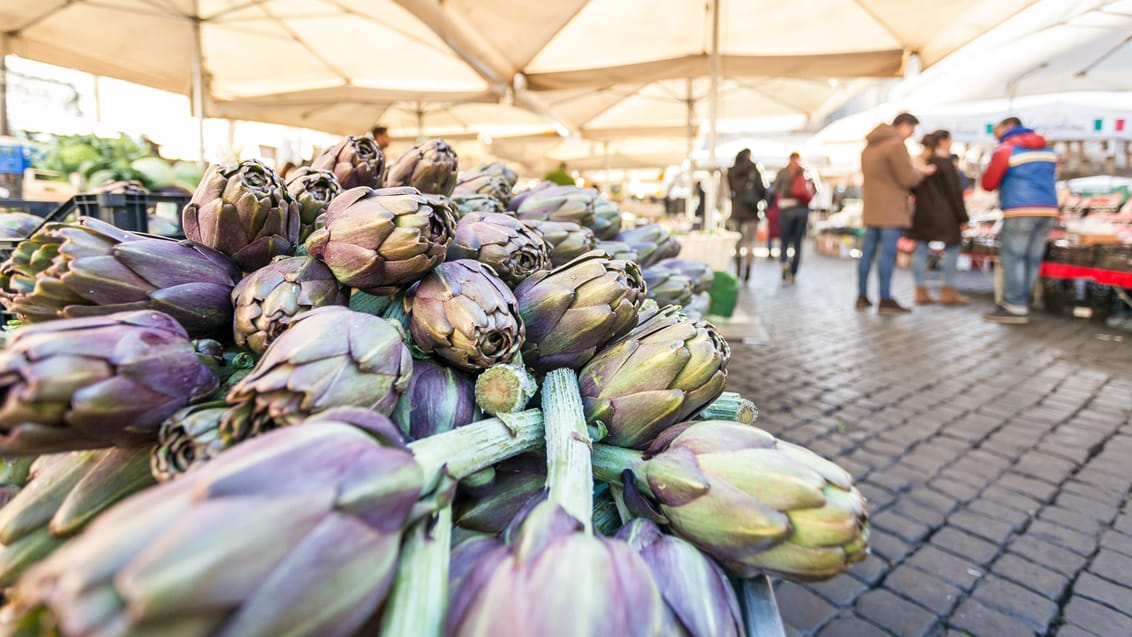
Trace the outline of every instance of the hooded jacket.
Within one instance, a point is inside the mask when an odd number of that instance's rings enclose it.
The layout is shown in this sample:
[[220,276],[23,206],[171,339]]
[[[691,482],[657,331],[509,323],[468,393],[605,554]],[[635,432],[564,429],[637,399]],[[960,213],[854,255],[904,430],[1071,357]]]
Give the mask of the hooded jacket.
[[988,166],[981,179],[982,188],[988,191],[999,190],[1000,205],[1005,217],[1055,217],[1058,213],[1058,202],[1056,190],[1056,155],[1048,145],[1044,137],[1025,127],[1014,127],[1001,135],[1001,144],[995,151]]
[[911,226],[912,212],[909,203],[910,190],[922,181],[922,175],[915,167],[902,138],[893,126],[882,123],[866,136],[866,145],[861,155],[861,169],[863,177],[863,222],[866,227],[907,228]]

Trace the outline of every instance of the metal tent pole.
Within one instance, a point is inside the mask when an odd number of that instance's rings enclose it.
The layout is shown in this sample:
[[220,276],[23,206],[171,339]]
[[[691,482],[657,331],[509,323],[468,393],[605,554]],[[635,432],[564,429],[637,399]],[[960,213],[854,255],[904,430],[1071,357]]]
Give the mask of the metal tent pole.
[[686,183],[688,195],[685,200],[685,213],[688,221],[694,221],[696,207],[693,203],[692,196],[695,181],[694,176],[695,165],[693,160],[694,144],[694,130],[695,102],[693,96],[693,80],[689,76],[686,80],[686,136],[687,146],[684,166],[685,170],[684,177]]
[[709,102],[710,106],[708,147],[709,155],[709,169],[711,173],[710,183],[706,189],[705,206],[705,230],[715,230],[719,227],[718,194],[719,188],[716,157],[718,102],[720,68],[719,49],[720,0],[712,0],[712,36],[710,60],[710,83]]
[[7,35],[0,32],[0,136],[6,136],[10,133],[9,129],[7,99],[7,68],[6,64],[7,48]]
[[194,1],[193,30],[192,43],[193,47],[192,86],[192,110],[197,120],[198,144],[198,159],[202,164],[206,163],[205,150],[204,115],[204,69],[203,52],[201,36],[201,20],[199,16],[199,8]]

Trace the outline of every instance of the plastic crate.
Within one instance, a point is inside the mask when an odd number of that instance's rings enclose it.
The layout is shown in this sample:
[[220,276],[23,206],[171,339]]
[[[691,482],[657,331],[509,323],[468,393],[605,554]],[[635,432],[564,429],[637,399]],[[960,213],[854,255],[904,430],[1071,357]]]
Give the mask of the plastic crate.
[[94,193],[78,194],[72,200],[78,214],[93,217],[113,225],[124,230],[144,232],[148,231],[147,206],[147,194]]
[[1114,245],[1112,246],[1099,246],[1096,248],[1097,254],[1096,266],[1103,269],[1125,272],[1132,272],[1132,245]]
[[0,146],[0,173],[9,174],[22,175],[25,169],[29,167],[30,161],[26,149],[22,146]]
[[1066,245],[1051,244],[1048,248],[1045,260],[1053,262],[1080,266],[1091,267],[1095,265],[1097,258],[1097,253],[1094,246]]

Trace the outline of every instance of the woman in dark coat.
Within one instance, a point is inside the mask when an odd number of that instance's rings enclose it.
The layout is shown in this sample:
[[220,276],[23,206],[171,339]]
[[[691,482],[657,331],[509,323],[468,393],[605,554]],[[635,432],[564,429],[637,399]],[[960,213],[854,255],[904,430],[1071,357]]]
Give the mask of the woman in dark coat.
[[737,154],[733,167],[728,170],[727,177],[731,200],[731,213],[727,224],[730,229],[740,232],[742,236],[736,249],[737,276],[749,281],[751,265],[753,258],[759,220],[759,213],[767,194],[767,189],[757,165],[752,161],[750,149],[743,149]]
[[946,305],[960,305],[969,303],[969,299],[959,294],[955,287],[957,266],[962,236],[962,227],[968,221],[957,169],[950,155],[950,137],[944,130],[926,135],[921,141],[924,149],[920,159],[926,164],[934,164],[937,168],[936,172],[928,176],[913,190],[915,205],[912,225],[906,235],[917,242],[913,258],[913,272],[916,284],[916,304],[927,304],[937,302],[928,291],[926,284],[927,260],[930,251],[929,242],[943,242],[945,246],[943,265],[944,284],[941,289],[939,302]]

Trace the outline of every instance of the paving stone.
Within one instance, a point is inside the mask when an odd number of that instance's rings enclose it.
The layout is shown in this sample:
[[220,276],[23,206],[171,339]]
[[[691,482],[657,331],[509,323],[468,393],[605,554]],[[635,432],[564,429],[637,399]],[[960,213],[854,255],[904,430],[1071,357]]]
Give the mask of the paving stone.
[[928,610],[942,616],[950,612],[958,602],[963,593],[959,589],[941,578],[908,565],[901,565],[893,570],[885,579],[884,584],[885,588],[914,601]]
[[1009,525],[1017,532],[1023,530],[1031,521],[1032,515],[989,499],[980,498],[969,503],[965,506],[966,510],[991,518]]
[[1085,565],[1087,559],[1067,549],[1055,545],[1033,535],[1026,534],[1016,538],[1007,546],[1008,550],[1026,559],[1030,559],[1041,565],[1066,575],[1072,576]]
[[991,500],[1034,516],[1046,504],[1032,497],[1004,487],[997,484],[993,484],[984,489],[980,495],[980,499]]
[[858,615],[898,635],[909,637],[919,637],[935,634],[939,624],[938,617],[913,603],[901,598],[889,591],[881,589],[870,591],[858,599],[855,607]]
[[1114,506],[1101,502],[1096,498],[1088,498],[1073,494],[1061,493],[1056,499],[1055,504],[1060,507],[1088,516],[1106,525],[1112,522],[1118,513],[1119,505]]
[[930,528],[922,522],[908,518],[889,509],[870,517],[870,524],[887,531],[909,542],[917,542],[921,540],[930,532]]
[[1125,612],[1132,610],[1132,589],[1125,585],[1120,585],[1097,576],[1089,572],[1083,572],[1074,583],[1073,590],[1074,595],[1081,595],[1095,601]]
[[1011,637],[1032,637],[1036,632],[1020,620],[988,607],[975,599],[968,599],[962,603],[949,619],[949,626],[976,636]]
[[953,514],[948,519],[948,524],[959,527],[973,534],[995,543],[1002,543],[1015,532],[1010,524],[973,512],[964,510]]
[[954,527],[946,527],[931,536],[930,540],[931,544],[938,546],[954,554],[984,567],[992,561],[1001,550],[998,545],[979,538]]
[[974,486],[961,481],[946,477],[932,479],[928,486],[941,494],[945,494],[955,499],[960,502],[965,502],[975,497],[980,491],[980,487]]
[[921,548],[904,562],[927,572],[932,573],[963,589],[970,589],[978,579],[984,575],[984,570],[974,563],[930,545]]
[[927,508],[945,514],[949,513],[959,505],[956,499],[930,486],[924,486],[912,490],[908,492],[906,497]]
[[[1128,556],[1132,556],[1132,536],[1120,532],[1115,530],[1108,530],[1101,537],[1101,546],[1114,550]],[[870,544],[871,542],[871,533],[870,535]]]
[[889,505],[895,501],[896,497],[893,493],[882,487],[866,480],[857,483],[858,489],[866,499],[870,512],[877,511]]
[[1045,633],[1056,616],[1059,608],[1057,603],[1007,580],[993,575],[988,575],[974,590],[973,596],[987,606],[995,608],[1023,621],[1038,633]]
[[889,637],[890,633],[867,621],[856,617],[839,617],[830,622],[817,633],[817,637]]
[[1082,528],[1090,530],[1089,535],[1072,528],[1051,522],[1047,511],[1043,511],[1040,519],[1033,522],[1028,529],[1026,533],[1037,536],[1086,556],[1092,553],[1096,547],[1098,530],[1089,520],[1081,520]]
[[1126,586],[1132,586],[1132,558],[1118,552],[1105,548],[1100,550],[1092,560],[1089,570],[1116,583]]
[[838,607],[844,607],[851,606],[858,597],[869,589],[868,585],[853,577],[838,576],[824,582],[809,584],[805,585],[812,591],[817,593]]
[[1078,467],[1077,463],[1063,458],[1039,452],[1031,452],[1022,457],[1016,465],[1012,466],[1011,470],[1024,476],[1048,482],[1058,483],[1060,479],[1069,474]]
[[872,552],[878,556],[890,562],[901,562],[912,550],[912,545],[893,534],[888,533],[878,528],[872,527],[869,533],[869,544]]
[[1035,498],[1041,501],[1049,501],[1057,490],[1057,486],[1038,480],[1009,472],[996,482],[997,484],[1004,487]]
[[1064,608],[1064,619],[1066,623],[1076,625],[1094,633],[1108,637],[1113,637],[1132,634],[1132,618],[1108,607],[1083,597],[1073,597]]
[[875,585],[886,575],[890,568],[888,562],[874,555],[870,555],[865,561],[855,564],[849,572],[854,576],[870,585]]
[[920,504],[910,498],[910,493],[904,497],[901,498],[889,509],[909,519],[924,525],[933,530],[942,526],[947,517],[946,513],[937,510]]
[[1066,575],[1040,565],[1031,559],[1022,557],[1012,553],[1007,553],[997,559],[991,567],[991,571],[1040,594],[1051,600],[1058,600],[1064,592],[1070,581]]
[[1075,625],[1068,624],[1064,624],[1059,626],[1056,633],[1057,637],[1104,637]]
[[1127,494],[1127,490],[1083,482],[1075,479],[1070,479],[1061,485],[1061,494],[1073,494],[1096,500],[1096,501],[1119,508],[1124,501]]
[[775,597],[784,623],[802,631],[810,631],[825,623],[836,613],[837,609],[823,598],[799,584],[791,582],[782,582],[775,590]]

